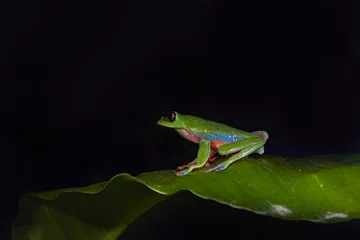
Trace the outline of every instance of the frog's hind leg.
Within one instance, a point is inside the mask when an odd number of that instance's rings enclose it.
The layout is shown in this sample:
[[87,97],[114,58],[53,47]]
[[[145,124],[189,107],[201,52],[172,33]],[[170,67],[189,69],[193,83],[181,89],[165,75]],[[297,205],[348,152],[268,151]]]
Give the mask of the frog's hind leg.
[[255,131],[251,133],[260,137],[266,142],[269,138],[269,134],[265,131]]
[[255,151],[253,152],[261,155],[265,152],[264,147],[264,146],[263,146],[259,148]]
[[[264,145],[269,138],[269,134],[265,131],[256,131],[251,133],[254,134],[260,137],[264,140]],[[259,148],[255,151],[253,152],[261,155],[265,152],[264,147],[265,146],[263,146]]]
[[[251,139],[243,140],[242,144],[240,142],[232,144],[225,147],[229,147],[229,149],[233,149],[232,145],[237,144],[239,145],[237,149],[236,150],[240,151],[233,155],[228,159],[225,162],[221,163],[214,167],[206,170],[205,173],[207,173],[215,170],[216,171],[221,171],[227,168],[230,164],[247,156],[256,151],[263,146],[265,144],[264,143],[263,139],[259,138],[254,138],[256,139]],[[262,150],[260,149],[260,153]]]

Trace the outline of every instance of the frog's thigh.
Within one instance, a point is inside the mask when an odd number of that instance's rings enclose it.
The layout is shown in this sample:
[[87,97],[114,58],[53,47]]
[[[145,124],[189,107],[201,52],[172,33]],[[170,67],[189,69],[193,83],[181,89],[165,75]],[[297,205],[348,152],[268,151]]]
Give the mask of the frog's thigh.
[[256,148],[260,148],[263,144],[264,146],[264,141],[262,138],[258,137],[252,137],[254,138],[249,138],[235,142],[231,143],[225,144],[219,147],[218,151],[220,155],[227,155],[233,153],[238,152],[246,148],[254,146],[259,146]]

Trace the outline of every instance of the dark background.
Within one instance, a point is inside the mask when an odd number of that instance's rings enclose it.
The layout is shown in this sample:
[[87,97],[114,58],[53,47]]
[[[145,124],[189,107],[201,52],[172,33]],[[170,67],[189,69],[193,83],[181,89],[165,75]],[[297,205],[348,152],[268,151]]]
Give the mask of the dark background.
[[[265,147],[265,153],[292,157],[322,154],[357,153],[360,140],[360,97],[358,85],[360,56],[360,32],[358,1],[217,1],[213,0],[177,1],[146,1],[140,0],[91,2],[87,1],[13,1],[2,7],[1,30],[1,56],[2,76],[0,82],[0,143],[2,203],[1,215],[5,217],[3,227],[6,231],[16,214],[19,197],[24,193],[66,187],[82,186],[109,179],[117,173],[126,172],[133,174],[161,169],[173,169],[192,160],[196,153],[197,146],[184,140],[173,131],[157,126],[156,121],[173,110],[225,123],[246,131],[265,130],[271,135]],[[199,234],[201,228],[213,229],[220,221],[223,225],[217,234],[234,229],[240,234],[244,223],[246,229],[254,225],[264,233],[252,237],[279,236],[292,236],[302,232],[334,235],[337,228],[348,234],[356,234],[355,222],[328,227],[305,223],[290,223],[255,215],[242,211],[228,211],[225,206],[210,205],[218,215],[213,222],[176,218],[176,212],[158,219],[159,224],[153,228],[157,235],[165,228],[168,232],[176,226],[187,226]],[[214,236],[210,230],[203,237]],[[169,236],[182,236],[178,231]]]

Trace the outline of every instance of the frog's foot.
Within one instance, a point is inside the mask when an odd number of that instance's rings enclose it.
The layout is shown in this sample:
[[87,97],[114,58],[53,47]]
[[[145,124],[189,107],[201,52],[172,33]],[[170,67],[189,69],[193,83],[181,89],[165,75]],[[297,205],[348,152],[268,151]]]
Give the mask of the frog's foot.
[[210,168],[203,172],[208,173],[215,170],[215,171],[219,172],[224,170],[225,169],[225,165],[226,164],[223,163],[219,164],[216,166],[212,168]]
[[185,165],[184,165],[177,167],[177,169],[182,170],[186,168],[188,168],[193,165],[197,163],[197,159],[196,159],[191,162]]
[[[224,170],[233,162],[229,162],[225,161],[226,162],[221,163],[216,166],[212,168],[210,168],[204,171],[206,173],[208,173],[212,171],[216,171],[219,172]],[[244,160],[249,157],[247,157],[247,156],[238,160]]]
[[180,171],[176,172],[176,175],[179,176],[183,176],[193,171],[197,171],[195,170],[201,169],[205,167],[208,167],[213,164],[209,163],[211,162],[207,162],[202,164],[198,164],[196,160],[194,160],[196,164],[191,164],[187,169]]
[[177,177],[178,176],[182,176],[186,175],[192,171],[192,170],[190,167],[186,169],[181,171],[176,172]]
[[188,169],[187,169],[180,171],[176,172],[176,175],[179,176],[183,176],[189,173]]

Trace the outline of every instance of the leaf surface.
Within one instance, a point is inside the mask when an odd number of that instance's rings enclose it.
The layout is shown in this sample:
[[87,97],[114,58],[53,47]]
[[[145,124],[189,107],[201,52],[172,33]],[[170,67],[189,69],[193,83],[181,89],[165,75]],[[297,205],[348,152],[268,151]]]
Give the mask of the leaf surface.
[[82,188],[63,189],[23,196],[20,202],[19,214],[13,223],[13,239],[105,239],[109,240],[115,239],[140,215],[169,196],[185,189],[202,198],[213,200],[240,209],[245,209],[259,214],[287,220],[305,220],[324,223],[333,223],[346,221],[360,217],[360,155],[332,156],[325,156],[291,159],[274,156],[262,155],[233,163],[230,167],[221,172],[204,173],[204,169],[197,170],[183,177],[176,176],[174,171],[166,170],[140,174],[136,177],[123,173],[115,176],[110,181],[96,184]]

